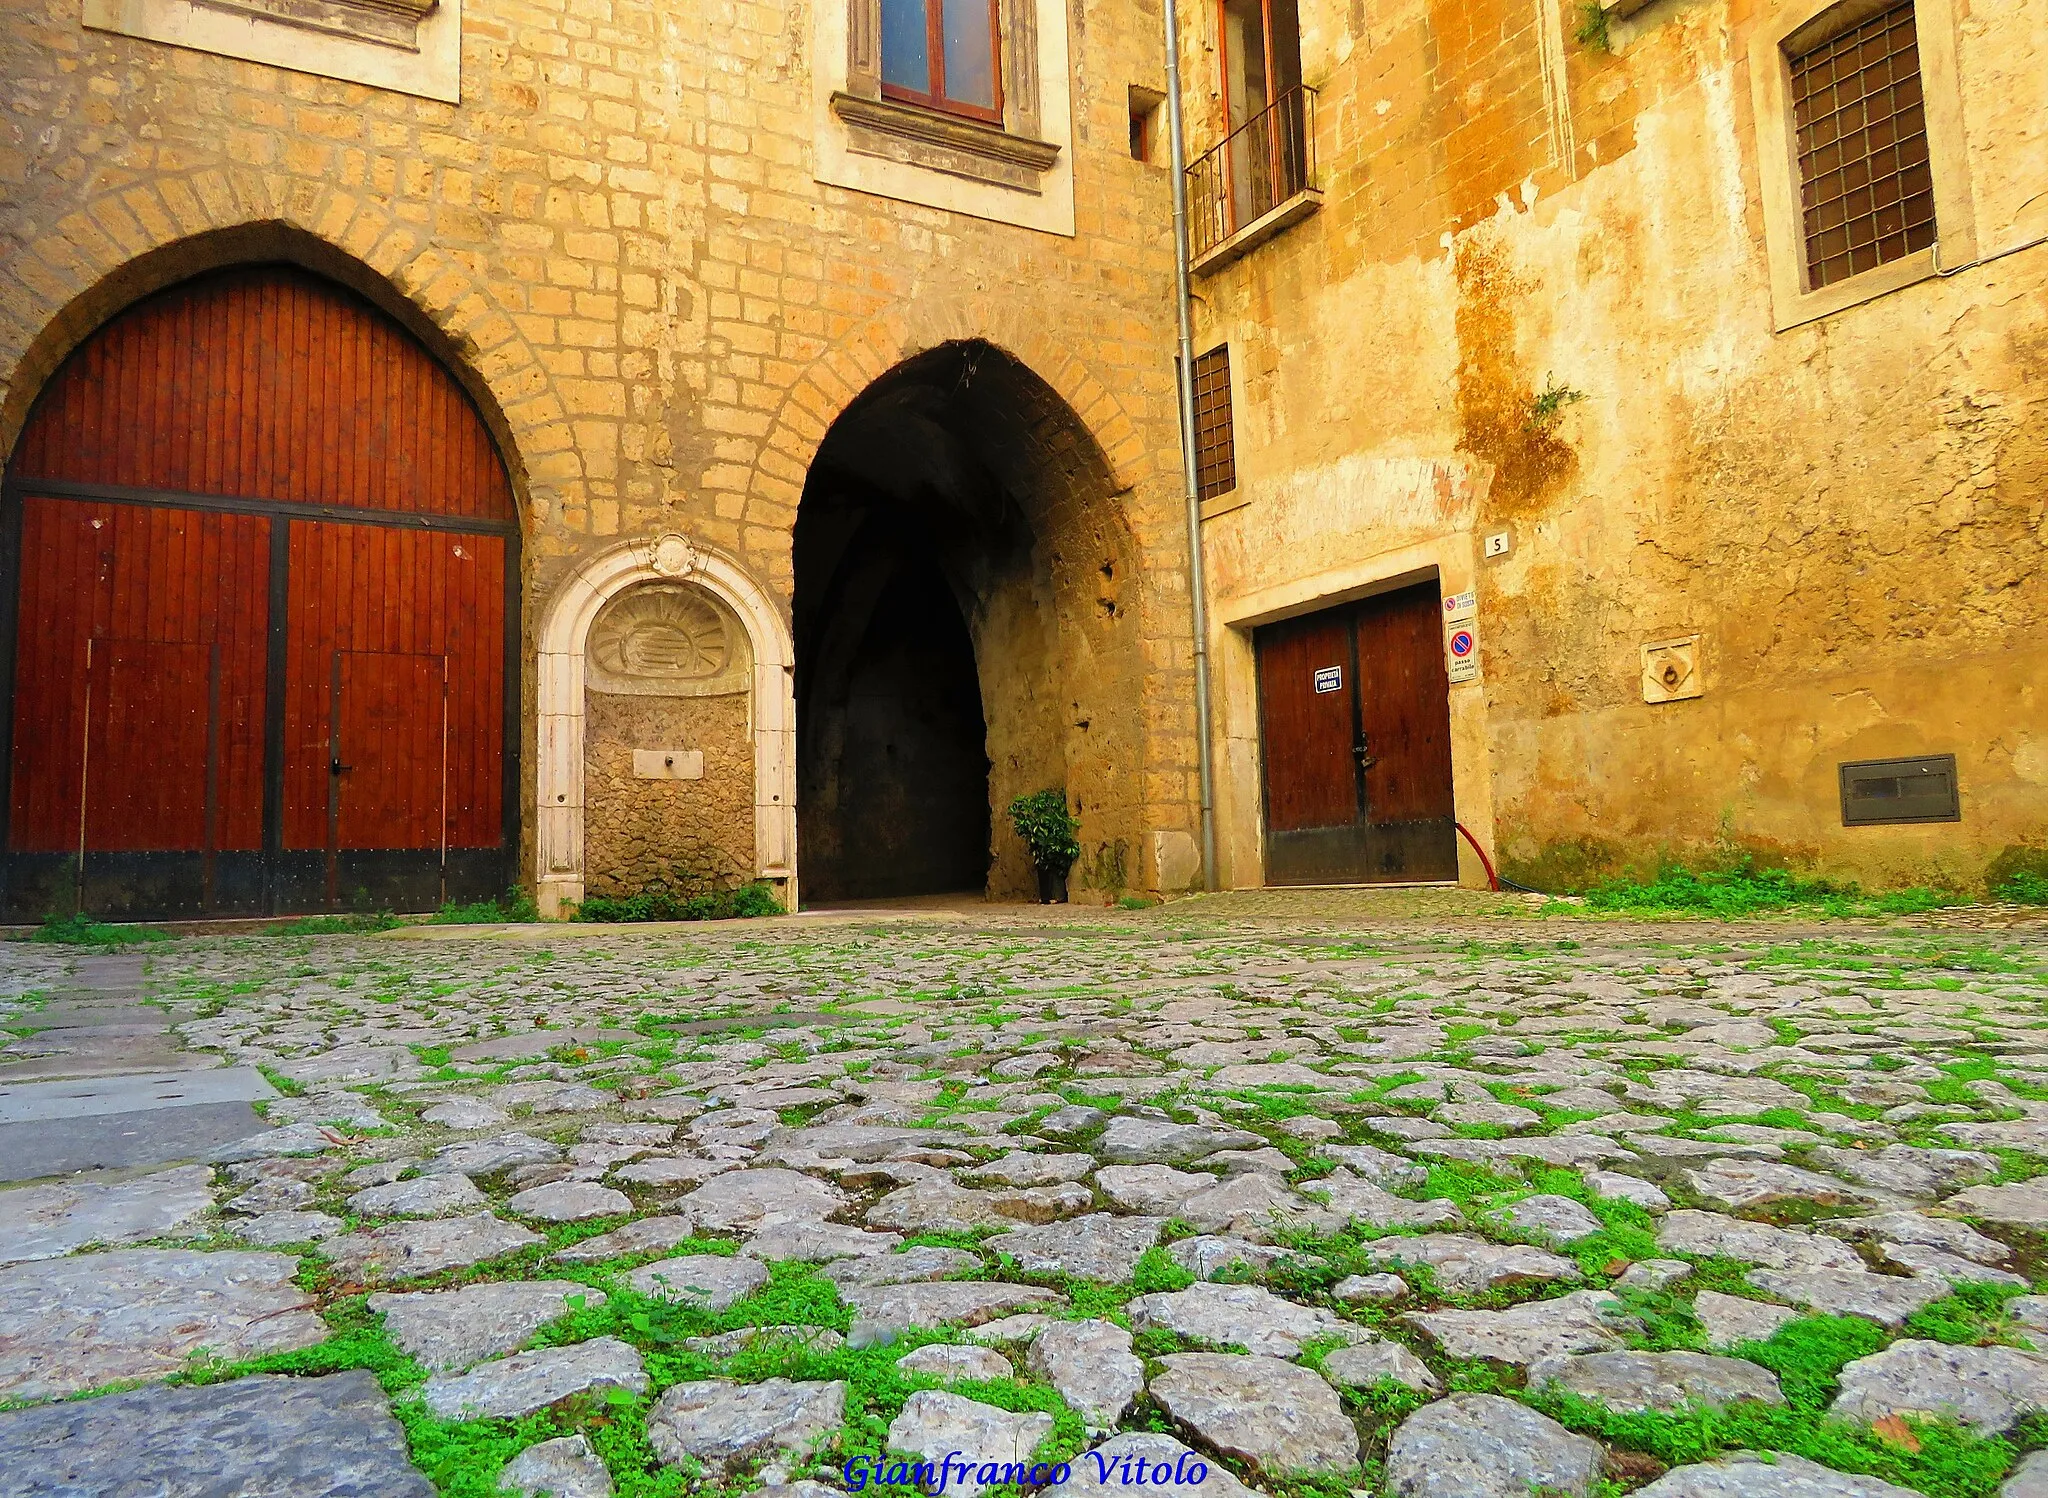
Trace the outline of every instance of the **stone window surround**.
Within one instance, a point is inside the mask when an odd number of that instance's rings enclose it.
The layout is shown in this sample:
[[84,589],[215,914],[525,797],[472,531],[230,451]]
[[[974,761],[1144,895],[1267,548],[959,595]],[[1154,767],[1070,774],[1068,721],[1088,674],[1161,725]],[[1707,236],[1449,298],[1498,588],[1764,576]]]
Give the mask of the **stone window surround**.
[[1000,127],[964,116],[880,96],[880,0],[820,0],[813,10],[814,175],[822,183],[1065,236],[1074,234],[1072,131],[1066,0],[1001,0],[1004,123]]
[[[82,0],[84,27],[455,104],[460,102],[461,0],[408,4],[401,0],[178,0]],[[410,45],[403,39],[408,12],[417,16]]]
[[754,771],[756,875],[780,883],[785,908],[797,908],[793,641],[773,600],[736,560],[674,532],[619,544],[586,560],[561,584],[548,604],[540,629],[537,668],[538,727],[536,847],[538,902],[543,917],[555,920],[584,896],[585,653],[592,624],[607,603],[640,584],[685,581],[704,588],[733,611],[748,632],[755,660],[749,714],[755,744]]
[[1936,245],[1819,289],[1809,289],[1797,162],[1797,135],[1791,107],[1790,42],[1802,48],[1891,6],[1892,0],[1790,0],[1772,12],[1751,39],[1749,55],[1774,326],[1780,333],[1938,276],[1943,265],[1962,266],[1976,258],[1976,237],[1962,114],[1954,0],[1913,0],[1936,213]]
[[1038,73],[1037,5],[1034,0],[999,0],[1002,121],[1001,127],[936,107],[891,100],[883,95],[881,47],[881,0],[846,0],[849,12],[846,86],[832,95],[833,112],[847,125],[854,150],[1026,192],[1039,193],[1041,178],[1059,156],[1060,147],[1040,139],[1041,88]]

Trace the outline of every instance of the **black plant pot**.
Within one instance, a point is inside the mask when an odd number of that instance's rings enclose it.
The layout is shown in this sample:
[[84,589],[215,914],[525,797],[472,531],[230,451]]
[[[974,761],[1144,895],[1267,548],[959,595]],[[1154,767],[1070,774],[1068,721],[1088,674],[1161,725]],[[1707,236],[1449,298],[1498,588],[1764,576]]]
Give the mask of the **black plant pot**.
[[1067,899],[1067,871],[1053,869],[1043,866],[1036,866],[1037,883],[1040,903],[1064,903]]

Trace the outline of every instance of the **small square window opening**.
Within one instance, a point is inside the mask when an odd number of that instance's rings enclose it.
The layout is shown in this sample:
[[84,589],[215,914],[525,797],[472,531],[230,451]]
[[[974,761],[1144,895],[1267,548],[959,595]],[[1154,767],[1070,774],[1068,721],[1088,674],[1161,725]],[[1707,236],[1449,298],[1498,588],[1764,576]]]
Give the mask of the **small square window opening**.
[[1165,114],[1163,109],[1164,95],[1153,89],[1132,85],[1128,89],[1130,131],[1129,142],[1132,159],[1155,165],[1166,158],[1162,137]]

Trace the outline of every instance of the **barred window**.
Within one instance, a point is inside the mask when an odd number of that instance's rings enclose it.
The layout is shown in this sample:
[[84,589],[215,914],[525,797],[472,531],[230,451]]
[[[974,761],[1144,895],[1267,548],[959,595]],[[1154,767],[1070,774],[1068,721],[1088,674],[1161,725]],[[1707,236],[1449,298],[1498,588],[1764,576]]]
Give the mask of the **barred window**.
[[1789,57],[1808,286],[1815,290],[1922,250],[1936,242],[1935,204],[1913,2],[1908,0],[1848,28],[1814,47]]
[[1228,492],[1236,487],[1233,422],[1228,346],[1224,345],[1196,358],[1194,368],[1195,437],[1198,499],[1206,500]]

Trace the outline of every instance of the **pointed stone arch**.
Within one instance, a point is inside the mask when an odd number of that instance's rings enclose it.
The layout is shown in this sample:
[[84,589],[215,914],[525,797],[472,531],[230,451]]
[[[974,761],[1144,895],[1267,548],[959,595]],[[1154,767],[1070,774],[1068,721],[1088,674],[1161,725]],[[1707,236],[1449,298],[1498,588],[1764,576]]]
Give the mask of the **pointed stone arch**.
[[922,354],[950,343],[986,342],[1029,369],[1062,399],[1103,456],[1113,494],[1129,494],[1157,476],[1155,455],[1135,417],[1066,341],[1022,310],[995,304],[993,299],[930,299],[877,314],[834,344],[811,364],[779,406],[752,477],[745,514],[747,524],[787,528],[793,521],[810,465],[832,424],[863,391],[889,371]]

